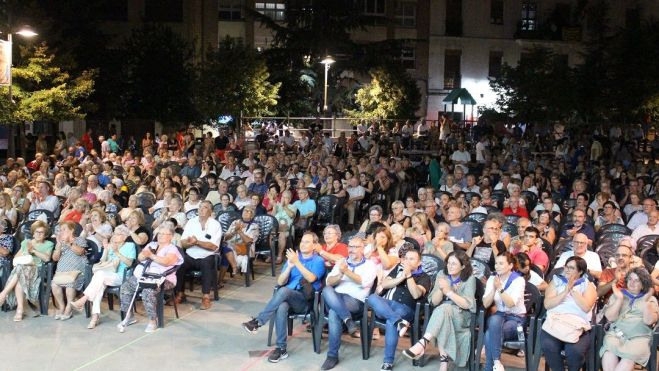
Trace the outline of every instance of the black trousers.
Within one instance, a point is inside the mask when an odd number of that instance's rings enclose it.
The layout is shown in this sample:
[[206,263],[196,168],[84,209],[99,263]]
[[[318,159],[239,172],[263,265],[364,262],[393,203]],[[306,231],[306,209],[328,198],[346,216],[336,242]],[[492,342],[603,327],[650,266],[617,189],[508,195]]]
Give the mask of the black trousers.
[[201,271],[202,294],[210,294],[211,289],[213,286],[213,280],[217,280],[217,273],[215,269],[215,260],[216,258],[214,254],[202,259],[196,259],[191,257],[186,254],[183,254],[184,262],[177,272],[177,292],[182,293],[184,292],[185,285],[185,281],[188,271],[193,270],[197,270]]

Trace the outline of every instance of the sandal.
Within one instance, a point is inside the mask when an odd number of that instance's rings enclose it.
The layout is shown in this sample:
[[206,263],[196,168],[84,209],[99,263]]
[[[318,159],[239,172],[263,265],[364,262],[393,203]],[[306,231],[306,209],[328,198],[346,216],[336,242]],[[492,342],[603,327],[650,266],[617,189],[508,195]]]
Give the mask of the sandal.
[[77,312],[81,312],[84,310],[84,306],[85,305],[81,306],[76,305],[74,301],[73,301],[69,303],[69,304],[72,309]]
[[424,337],[422,337],[417,343],[410,348],[403,351],[403,354],[407,357],[413,360],[417,360],[424,355],[426,346],[430,341]]
[[23,320],[23,312],[21,312],[17,311],[16,314],[13,319],[14,322],[19,322]]
[[403,319],[401,319],[397,324],[397,332],[398,330],[399,337],[403,337],[406,333],[408,330],[410,326],[410,323],[407,321]]
[[442,363],[448,363],[450,360],[451,359],[447,356],[449,355],[441,355],[440,353],[439,362]]
[[93,316],[89,323],[87,327],[87,329],[94,329],[99,323],[100,325],[100,316],[96,316],[96,317]]

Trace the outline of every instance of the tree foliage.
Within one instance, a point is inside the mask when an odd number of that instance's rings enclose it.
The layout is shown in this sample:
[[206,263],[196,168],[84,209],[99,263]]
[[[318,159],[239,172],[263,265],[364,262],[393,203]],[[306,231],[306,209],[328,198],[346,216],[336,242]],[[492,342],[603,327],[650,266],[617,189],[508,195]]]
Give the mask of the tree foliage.
[[21,49],[21,58],[22,64],[12,68],[13,82],[13,99],[16,103],[9,105],[7,87],[1,92],[0,104],[2,108],[2,121],[14,123],[25,121],[58,121],[84,118],[87,112],[94,109],[87,101],[94,88],[95,70],[86,70],[75,76],[70,75],[67,71],[57,65],[54,56],[45,43],[31,47]]
[[122,57],[121,73],[119,77],[121,84],[121,108],[127,118],[151,118],[160,121],[164,124],[172,124],[193,121],[197,118],[192,99],[193,71],[192,58],[192,50],[189,44],[169,28],[162,26],[148,25],[142,28],[134,30],[118,52]]
[[204,121],[215,119],[219,116],[229,114],[235,117],[239,117],[241,113],[246,116],[272,115],[272,108],[277,104],[279,83],[273,84],[268,81],[269,73],[264,60],[256,51],[246,46],[241,42],[236,42],[229,38],[221,42],[218,50],[209,50],[206,59],[199,69],[195,83],[195,104]]
[[347,110],[346,113],[352,117],[379,118],[391,118],[410,119],[415,118],[415,113],[419,106],[421,96],[414,80],[400,67],[389,66],[375,68],[370,71],[371,82],[365,85],[357,91],[355,101],[358,106],[358,110]]

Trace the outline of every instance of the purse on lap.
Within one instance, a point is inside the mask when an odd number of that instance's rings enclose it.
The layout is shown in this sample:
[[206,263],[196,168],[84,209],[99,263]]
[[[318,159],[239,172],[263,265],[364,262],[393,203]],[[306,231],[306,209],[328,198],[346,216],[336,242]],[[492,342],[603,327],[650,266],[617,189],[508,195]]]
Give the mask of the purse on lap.
[[71,284],[76,280],[78,276],[81,272],[79,271],[68,271],[66,272],[56,272],[52,280],[52,283],[58,286],[63,286]]
[[577,343],[583,332],[591,329],[591,325],[583,320],[582,318],[576,315],[567,313],[548,313],[547,318],[541,328],[550,335],[566,343]]

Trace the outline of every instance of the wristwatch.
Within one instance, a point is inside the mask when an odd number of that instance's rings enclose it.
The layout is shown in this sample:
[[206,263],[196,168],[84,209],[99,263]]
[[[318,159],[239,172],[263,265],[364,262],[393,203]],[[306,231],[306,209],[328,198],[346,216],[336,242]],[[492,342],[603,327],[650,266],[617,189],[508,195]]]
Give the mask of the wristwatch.
[[499,291],[498,289],[499,294],[505,293],[504,292],[505,290],[504,289],[500,289]]

